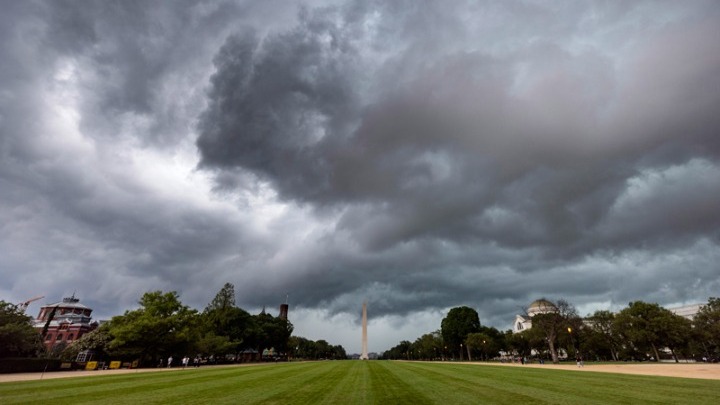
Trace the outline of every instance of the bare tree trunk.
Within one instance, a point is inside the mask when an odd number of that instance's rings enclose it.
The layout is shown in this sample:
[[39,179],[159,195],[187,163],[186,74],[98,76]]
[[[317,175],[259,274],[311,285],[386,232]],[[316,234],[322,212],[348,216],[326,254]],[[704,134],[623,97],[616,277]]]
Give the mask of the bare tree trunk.
[[655,355],[655,359],[658,363],[660,360],[660,358],[659,353],[654,343],[651,344],[651,345]]
[[548,340],[549,347],[551,354],[552,360],[554,364],[558,364],[559,362],[557,351],[553,340]]
[[466,345],[468,357],[469,362],[470,361],[472,361],[470,349],[470,346],[468,345]]

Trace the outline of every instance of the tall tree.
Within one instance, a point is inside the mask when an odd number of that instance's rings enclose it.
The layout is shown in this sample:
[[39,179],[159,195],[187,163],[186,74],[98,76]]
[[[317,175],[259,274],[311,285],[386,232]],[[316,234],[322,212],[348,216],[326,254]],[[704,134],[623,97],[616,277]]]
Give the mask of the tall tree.
[[105,323],[98,328],[90,332],[85,334],[79,339],[73,342],[65,348],[60,356],[65,360],[70,361],[75,360],[80,352],[87,350],[91,350],[95,352],[95,356],[94,359],[105,359],[110,355],[114,354],[110,348],[110,343],[113,338],[109,331],[109,324]]
[[[638,351],[643,352],[651,351],[656,360],[660,359],[659,349],[665,347],[671,347],[671,350],[689,336],[690,328],[689,324],[682,318],[655,303],[649,303],[637,301],[631,303],[616,316],[613,326],[624,339],[625,343],[630,345]],[[685,332],[681,330],[685,327]],[[686,331],[688,335],[684,336]]]
[[173,292],[164,293],[159,291],[145,293],[139,302],[140,308],[133,311],[126,311],[124,315],[113,317],[110,322],[109,332],[113,337],[109,348],[126,357],[152,361],[152,365],[159,357],[190,355],[194,344],[198,339],[197,326],[198,319],[197,312],[182,304],[177,293]]
[[205,309],[205,312],[216,310],[226,310],[235,307],[235,298],[234,285],[230,283],[226,283],[216,295],[212,301],[208,305]]
[[553,363],[559,363],[558,349],[557,345],[560,334],[568,328],[577,323],[576,320],[578,317],[576,309],[567,301],[560,299],[555,306],[555,311],[536,314],[532,319],[532,329],[539,329],[544,335],[548,345]]
[[442,352],[443,343],[440,335],[440,331],[436,331],[436,332],[425,334],[418,338],[412,345],[412,351],[416,353],[418,358],[425,359],[433,359],[438,357]]
[[200,352],[207,354],[222,355],[230,353],[246,344],[254,328],[254,321],[252,316],[244,310],[235,306],[235,299],[234,286],[230,283],[226,283],[207,306],[201,315],[203,326],[204,335],[200,342]]
[[487,334],[483,333],[471,333],[466,336],[465,344],[468,355],[468,360],[473,360],[473,354],[475,355],[474,359],[487,360],[496,356],[499,350],[499,347],[493,338]]
[[42,344],[40,335],[32,326],[30,322],[31,318],[23,313],[14,305],[4,301],[0,301],[0,357],[23,356],[34,355],[42,350]]
[[613,327],[613,323],[615,318],[615,314],[606,310],[599,310],[594,313],[588,319],[591,329],[594,333],[590,339],[596,343],[592,347],[596,349],[596,351],[603,351],[607,350],[610,354],[613,360],[618,361],[617,351],[618,339]]
[[702,347],[706,357],[720,357],[720,298],[711,297],[706,305],[703,306],[693,320],[694,329],[698,338],[701,347]]
[[460,354],[467,335],[471,333],[476,333],[480,331],[480,321],[477,311],[466,306],[452,308],[447,315],[441,322],[441,333],[445,344],[452,354]]

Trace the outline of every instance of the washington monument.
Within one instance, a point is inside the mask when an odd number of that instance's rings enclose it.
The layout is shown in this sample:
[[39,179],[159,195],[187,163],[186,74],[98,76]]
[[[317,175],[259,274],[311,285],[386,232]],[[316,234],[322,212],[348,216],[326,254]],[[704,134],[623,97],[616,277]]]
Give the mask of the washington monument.
[[367,339],[367,303],[364,301],[362,309],[362,353],[359,360],[369,360],[368,354]]

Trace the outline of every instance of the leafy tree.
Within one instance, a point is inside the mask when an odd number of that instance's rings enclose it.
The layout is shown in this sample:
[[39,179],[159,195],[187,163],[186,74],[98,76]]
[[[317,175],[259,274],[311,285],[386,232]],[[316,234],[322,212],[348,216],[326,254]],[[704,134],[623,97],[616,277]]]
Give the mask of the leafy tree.
[[113,336],[109,333],[109,324],[103,324],[98,328],[85,334],[79,339],[73,342],[65,348],[61,355],[64,360],[70,361],[76,359],[78,354],[86,350],[91,350],[95,352],[96,358],[105,359],[114,354],[110,347],[110,343],[113,339]]
[[252,321],[249,328],[246,332],[246,339],[245,346],[251,347],[260,352],[266,348],[275,348],[277,352],[287,353],[289,339],[294,328],[292,324],[287,320],[264,313],[252,316]]
[[692,322],[689,320],[668,310],[663,308],[657,321],[659,324],[658,334],[664,344],[670,351],[676,363],[680,362],[676,352],[687,353],[692,333]]
[[484,333],[469,333],[466,338],[465,343],[468,353],[468,360],[473,360],[472,354],[475,354],[475,358],[479,358],[483,360],[487,360],[495,356],[499,350],[499,348],[491,337]]
[[461,344],[464,344],[467,335],[471,333],[476,333],[480,331],[480,322],[478,314],[475,310],[466,306],[452,308],[447,315],[441,322],[441,332],[444,343],[452,354],[461,354]]
[[205,312],[209,312],[214,310],[218,310],[220,311],[235,308],[235,298],[234,285],[230,283],[226,283],[216,295],[209,305],[205,308]]
[[412,344],[411,351],[416,354],[416,357],[420,359],[424,359],[428,360],[437,358],[442,353],[443,343],[440,331],[436,331],[436,332],[425,334],[420,337]]
[[295,358],[310,359],[318,359],[322,358],[333,359],[346,359],[347,355],[345,349],[340,345],[333,346],[323,339],[316,342],[302,337],[292,336],[289,340],[289,350]]
[[506,350],[509,352],[515,353],[521,356],[529,356],[533,348],[537,348],[533,342],[534,340],[532,335],[540,336],[540,330],[533,328],[519,333],[514,333],[508,330],[505,334],[505,340]]
[[706,357],[720,357],[720,298],[711,297],[706,305],[703,306],[693,320],[694,330],[698,341],[704,352]]
[[655,303],[651,304],[639,301],[629,303],[628,308],[623,309],[616,317],[613,325],[615,330],[622,336],[625,342],[633,349],[641,353],[651,351],[657,361],[660,357],[659,349],[665,347],[670,348],[676,361],[675,349],[689,340],[691,327],[690,322]]
[[606,310],[598,310],[588,318],[591,331],[588,338],[589,342],[593,342],[587,349],[594,351],[597,356],[602,358],[602,354],[608,352],[613,360],[618,361],[617,349],[618,345],[618,337],[613,328],[615,314]]
[[237,349],[238,343],[232,341],[226,336],[217,336],[212,332],[208,332],[198,340],[196,347],[199,352],[204,354],[216,356],[216,357],[225,355],[233,352]]
[[35,355],[43,350],[40,334],[31,325],[31,318],[23,313],[14,305],[4,301],[0,301],[0,357],[27,356]]
[[409,359],[410,353],[412,349],[412,342],[404,340],[394,347],[388,350],[383,354],[383,358],[395,360],[400,359]]
[[347,359],[347,355],[346,351],[343,346],[339,345],[335,345],[331,347],[333,351],[332,359],[338,359],[336,360],[343,359]]
[[182,304],[177,293],[173,292],[164,293],[159,291],[145,293],[139,302],[142,308],[132,311],[126,311],[124,315],[113,317],[110,322],[109,331],[113,338],[109,348],[126,357],[151,360],[154,365],[155,360],[172,355],[178,356],[188,354],[194,349],[193,344],[198,340],[197,325],[198,321],[197,312]]
[[288,343],[289,347],[289,351],[293,354],[293,357],[301,359],[317,359],[317,351],[316,346],[314,341],[302,337],[294,336],[290,336]]
[[221,356],[235,351],[247,341],[254,328],[254,321],[251,315],[242,309],[235,306],[234,286],[227,282],[201,314],[203,338],[200,340],[198,349],[203,353]]
[[553,363],[559,363],[558,352],[558,339],[562,332],[572,325],[577,324],[578,317],[575,308],[565,300],[559,300],[556,305],[556,310],[552,312],[542,313],[536,314],[532,319],[532,329],[536,329],[542,331],[546,339]]

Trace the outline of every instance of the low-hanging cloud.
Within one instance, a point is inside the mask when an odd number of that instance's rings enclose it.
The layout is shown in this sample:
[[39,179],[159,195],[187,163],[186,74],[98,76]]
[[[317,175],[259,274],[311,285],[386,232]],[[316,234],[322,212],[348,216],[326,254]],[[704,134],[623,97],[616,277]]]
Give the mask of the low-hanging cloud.
[[512,1],[478,3],[315,1],[297,8],[275,1],[186,2],[182,3],[22,2],[8,4],[0,18],[0,84],[0,206],[1,292],[17,300],[42,293],[55,297],[75,290],[105,317],[131,307],[146,289],[180,290],[184,302],[202,308],[225,281],[235,283],[239,304],[251,309],[278,303],[289,293],[291,306],[314,325],[326,318],[330,334],[344,314],[358,322],[360,303],[366,299],[378,324],[419,329],[417,321],[398,326],[405,319],[434,319],[456,304],[477,307],[483,323],[505,328],[521,306],[538,297],[565,298],[583,308],[614,308],[640,298],[667,304],[703,301],[718,289],[717,251],[720,240],[720,147],[717,108],[720,103],[720,9],[715,2],[547,3]]

